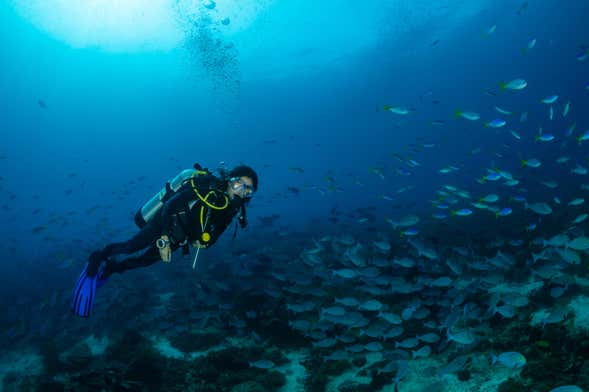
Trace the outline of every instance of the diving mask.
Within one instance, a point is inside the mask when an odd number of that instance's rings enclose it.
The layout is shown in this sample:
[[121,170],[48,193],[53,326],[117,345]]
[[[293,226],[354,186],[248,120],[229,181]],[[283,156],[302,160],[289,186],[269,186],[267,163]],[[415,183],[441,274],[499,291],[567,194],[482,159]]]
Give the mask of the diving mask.
[[236,177],[235,177],[231,179],[232,183],[231,187],[234,192],[238,195],[243,198],[249,198],[253,195],[254,191],[254,189],[253,185],[247,183],[240,178]]

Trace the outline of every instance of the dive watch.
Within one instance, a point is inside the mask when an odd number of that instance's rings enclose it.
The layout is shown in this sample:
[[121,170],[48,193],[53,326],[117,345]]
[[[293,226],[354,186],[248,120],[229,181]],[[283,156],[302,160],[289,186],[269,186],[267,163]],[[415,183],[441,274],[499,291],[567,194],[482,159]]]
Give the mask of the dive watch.
[[162,239],[164,238],[160,238],[156,240],[156,245],[158,249],[163,249],[167,247],[170,243],[170,241],[168,240]]

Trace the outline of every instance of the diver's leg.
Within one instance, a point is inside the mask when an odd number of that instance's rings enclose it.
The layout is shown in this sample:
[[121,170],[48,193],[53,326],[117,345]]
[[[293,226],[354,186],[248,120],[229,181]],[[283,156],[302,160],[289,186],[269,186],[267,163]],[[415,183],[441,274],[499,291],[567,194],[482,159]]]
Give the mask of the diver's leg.
[[154,245],[155,240],[161,236],[161,227],[154,222],[150,222],[134,236],[129,240],[124,242],[112,243],[108,245],[101,250],[92,253],[89,258],[89,263],[87,273],[90,276],[95,276],[102,261],[106,260],[113,255],[134,253],[151,245],[157,250]]
[[121,273],[124,271],[137,268],[145,267],[153,264],[161,259],[159,251],[155,246],[150,246],[142,255],[135,257],[129,257],[124,259],[119,262],[112,260],[108,260],[101,274],[101,279],[106,278],[114,273]]
[[145,248],[150,245],[154,244],[155,240],[161,236],[161,230],[159,226],[154,224],[148,224],[129,240],[125,242],[113,243],[106,246],[101,252],[103,259],[119,254],[127,254],[136,252]]

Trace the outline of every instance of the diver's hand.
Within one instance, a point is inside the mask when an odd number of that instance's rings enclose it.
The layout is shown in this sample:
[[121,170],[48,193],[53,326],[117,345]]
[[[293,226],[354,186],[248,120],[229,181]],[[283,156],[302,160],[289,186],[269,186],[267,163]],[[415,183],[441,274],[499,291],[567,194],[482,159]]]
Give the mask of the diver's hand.
[[171,249],[169,245],[164,248],[159,250],[162,261],[166,262],[170,262],[171,260]]
[[192,245],[193,245],[194,248],[206,248],[206,245],[202,244],[201,244],[199,240],[195,240],[197,241],[194,241]]
[[[158,241],[156,241],[160,244],[157,244],[157,245],[162,261],[166,262],[170,262],[171,260],[171,255],[172,253],[170,245],[169,237],[166,235],[162,235]],[[163,247],[162,244],[166,244]]]

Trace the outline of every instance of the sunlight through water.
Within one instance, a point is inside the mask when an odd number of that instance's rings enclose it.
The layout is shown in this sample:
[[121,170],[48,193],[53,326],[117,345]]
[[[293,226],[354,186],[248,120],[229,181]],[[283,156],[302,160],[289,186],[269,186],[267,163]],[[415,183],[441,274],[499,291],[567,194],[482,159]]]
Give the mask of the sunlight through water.
[[18,12],[43,32],[75,48],[95,47],[106,51],[117,52],[126,51],[131,52],[161,50],[170,50],[182,44],[185,37],[185,32],[192,22],[204,14],[229,26],[228,31],[234,32],[247,27],[253,20],[256,14],[268,1],[224,1],[219,4],[211,0],[201,1],[175,0],[30,0],[12,0],[13,5]]

